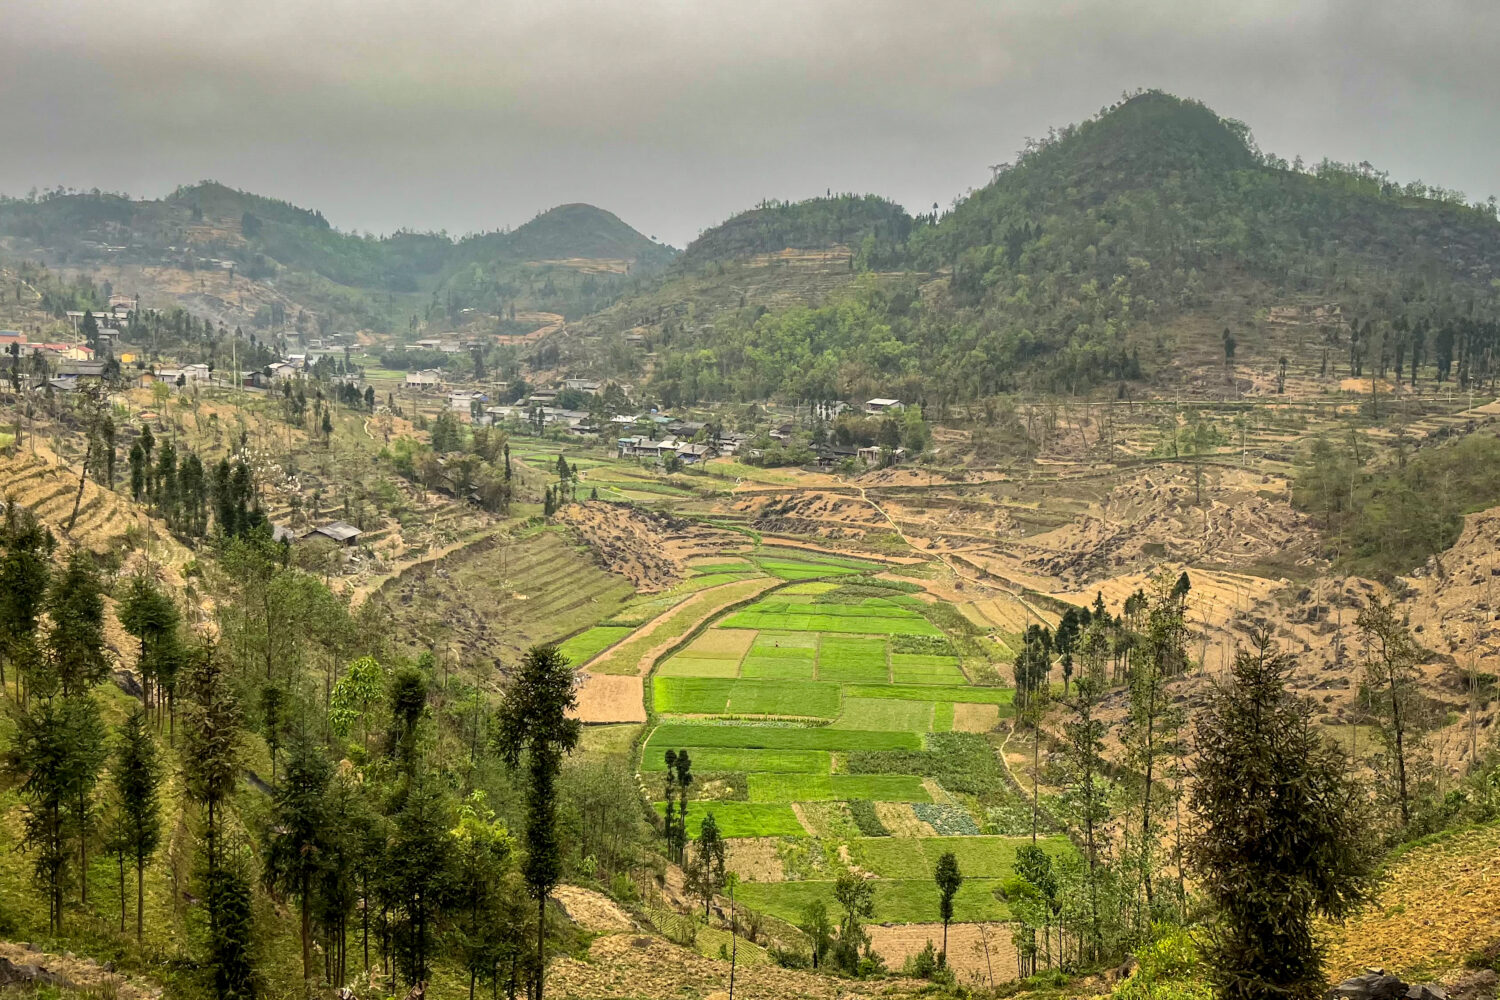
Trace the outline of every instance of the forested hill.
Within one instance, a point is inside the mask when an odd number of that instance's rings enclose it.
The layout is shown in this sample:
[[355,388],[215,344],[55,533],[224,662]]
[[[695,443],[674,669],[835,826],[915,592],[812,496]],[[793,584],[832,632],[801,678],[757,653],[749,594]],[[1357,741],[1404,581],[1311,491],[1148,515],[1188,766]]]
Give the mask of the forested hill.
[[913,227],[913,220],[899,204],[873,195],[841,195],[796,202],[766,202],[708,230],[687,247],[681,262],[688,267],[763,253],[774,253],[787,249],[815,250],[841,246],[852,248],[877,247],[887,253],[904,245]]
[[406,328],[409,314],[440,324],[476,311],[499,315],[516,306],[578,316],[608,303],[630,274],[660,267],[675,257],[675,251],[644,236],[612,214],[589,205],[569,204],[544,212],[513,231],[484,233],[455,240],[445,234],[402,231],[380,238],[339,231],[318,212],[210,182],[180,188],[161,200],[141,200],[100,192],[51,194],[35,199],[0,199],[0,245],[53,266],[89,272],[132,267],[172,267],[197,274],[232,268],[238,278],[273,283],[300,306],[329,315],[336,325],[389,329]]
[[[1383,371],[1403,337],[1406,349],[1433,361],[1442,325],[1494,320],[1493,279],[1500,274],[1500,228],[1492,205],[1467,205],[1461,194],[1416,183],[1401,186],[1371,167],[1328,163],[1309,168],[1258,151],[1245,124],[1222,118],[1199,103],[1152,91],[1130,98],[1084,123],[1053,131],[943,216],[879,216],[880,199],[822,199],[750,212],[706,233],[650,291],[599,316],[594,331],[646,327],[660,353],[654,380],[664,399],[799,397],[847,398],[875,384],[941,403],[1026,386],[1071,390],[1149,376],[1176,348],[1163,330],[1198,329],[1203,351],[1216,350],[1221,330],[1273,306],[1300,303],[1334,304],[1358,322],[1373,322],[1384,352],[1372,360]],[[746,269],[752,253],[839,245],[849,252],[817,273],[759,275]],[[716,260],[714,269],[688,267],[702,257]]]

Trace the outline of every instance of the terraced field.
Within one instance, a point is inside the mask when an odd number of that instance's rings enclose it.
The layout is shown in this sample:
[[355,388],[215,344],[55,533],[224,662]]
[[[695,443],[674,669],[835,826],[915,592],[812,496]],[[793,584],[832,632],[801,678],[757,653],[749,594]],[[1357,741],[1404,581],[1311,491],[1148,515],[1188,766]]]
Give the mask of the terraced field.
[[[560,639],[575,629],[580,619],[599,621],[615,613],[635,593],[627,581],[600,568],[587,552],[575,548],[561,531],[545,530],[516,538],[498,537],[463,549],[435,563],[423,564],[390,581],[369,599],[386,605],[397,627],[392,630],[415,651],[426,648],[457,655],[460,663],[492,683],[497,683],[496,669],[511,667],[529,645]],[[571,640],[575,653],[624,637],[590,630]]]
[[[712,784],[714,799],[690,803],[688,825],[695,832],[709,812],[726,837],[818,838],[843,843],[846,862],[876,878],[876,922],[916,922],[938,920],[938,894],[931,877],[932,864],[944,850],[956,850],[968,879],[956,902],[959,920],[1003,920],[1009,915],[997,891],[1022,839],[981,835],[988,824],[987,806],[1012,795],[986,734],[1010,711],[1011,689],[970,684],[951,641],[936,623],[957,612],[915,600],[899,582],[883,588],[855,567],[757,554],[750,556],[764,571],[795,583],[723,616],[656,666],[649,691],[658,720],[645,745],[641,766],[649,787],[660,789],[666,751],[686,753],[700,786]],[[832,871],[826,866],[796,878],[741,883],[746,905],[795,922],[809,902],[820,899],[834,911]],[[1060,838],[1048,850],[1068,849]],[[728,568],[707,563],[708,573]]]

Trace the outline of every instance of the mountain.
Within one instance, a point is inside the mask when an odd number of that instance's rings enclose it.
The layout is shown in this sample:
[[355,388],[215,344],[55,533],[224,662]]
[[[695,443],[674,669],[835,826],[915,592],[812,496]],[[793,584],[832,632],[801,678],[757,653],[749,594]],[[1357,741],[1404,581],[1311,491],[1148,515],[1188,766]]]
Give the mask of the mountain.
[[207,181],[180,188],[161,200],[137,200],[100,192],[52,194],[36,200],[0,199],[0,246],[62,270],[110,280],[123,291],[145,285],[148,301],[174,298],[230,324],[264,322],[275,313],[308,310],[336,324],[380,330],[403,328],[412,314],[444,326],[472,322],[472,313],[488,314],[499,323],[511,310],[553,312],[575,317],[608,303],[631,273],[659,268],[676,256],[671,248],[653,242],[610,213],[589,205],[569,204],[547,211],[512,232],[489,232],[455,241],[442,234],[401,231],[378,239],[335,230],[321,213]]
[[[1182,365],[1223,363],[1222,352],[1243,341],[1243,359],[1309,358],[1348,350],[1355,373],[1368,361],[1381,371],[1415,357],[1441,371],[1445,354],[1487,358],[1496,307],[1491,282],[1500,276],[1500,228],[1492,205],[1468,205],[1458,193],[1417,184],[1399,185],[1372,169],[1325,162],[1309,170],[1258,151],[1247,127],[1190,100],[1152,91],[1130,98],[1085,122],[1054,131],[941,217],[882,214],[880,198],[824,200],[763,207],[707,232],[653,283],[580,326],[590,334],[639,333],[658,353],[651,382],[663,400],[851,397],[906,394],[939,406],[1022,387],[1071,391],[1146,378],[1195,378]],[[1265,319],[1272,309],[1325,306],[1333,321],[1286,338]],[[584,364],[591,356],[574,349],[568,362]]]

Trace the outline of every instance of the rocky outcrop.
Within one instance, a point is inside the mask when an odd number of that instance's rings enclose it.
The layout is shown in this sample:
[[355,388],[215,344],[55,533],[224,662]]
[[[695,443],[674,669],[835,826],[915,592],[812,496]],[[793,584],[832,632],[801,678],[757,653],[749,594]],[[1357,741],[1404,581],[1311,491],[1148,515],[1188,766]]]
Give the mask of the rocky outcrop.
[[1442,988],[1434,984],[1419,984],[1409,985],[1397,977],[1386,973],[1380,969],[1370,969],[1361,975],[1346,980],[1334,987],[1329,994],[1330,1000],[1448,1000],[1448,995]]

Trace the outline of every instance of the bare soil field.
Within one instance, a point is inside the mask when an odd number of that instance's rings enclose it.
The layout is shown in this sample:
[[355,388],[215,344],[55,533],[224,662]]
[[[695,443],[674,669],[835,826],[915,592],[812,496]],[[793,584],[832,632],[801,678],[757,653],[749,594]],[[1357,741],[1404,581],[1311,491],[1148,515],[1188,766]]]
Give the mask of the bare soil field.
[[637,925],[613,900],[598,892],[572,885],[559,885],[553,891],[553,897],[563,908],[570,920],[592,932],[605,933],[635,930]]
[[[611,934],[597,938],[589,948],[589,962],[568,958],[555,959],[549,967],[547,986],[555,995],[580,1000],[615,1000],[619,997],[727,998],[730,962],[707,958],[654,936]],[[796,997],[812,1000],[863,1000],[910,995],[921,990],[920,981],[895,979],[854,981],[783,969],[773,965],[742,966],[736,971],[735,995],[750,1000],[785,1000]]]
[[[989,987],[990,983],[1001,984],[1017,977],[1017,952],[1012,944],[1010,925],[996,923],[988,924],[954,923],[948,927],[948,962],[961,983]],[[943,925],[939,923],[867,925],[873,948],[885,961],[888,968],[900,969],[907,958],[923,950],[929,941],[940,951],[943,943]]]
[[585,672],[581,674],[582,682],[577,691],[577,708],[570,714],[586,724],[626,723],[644,723],[647,719],[644,703],[643,682],[640,676],[598,674]]

